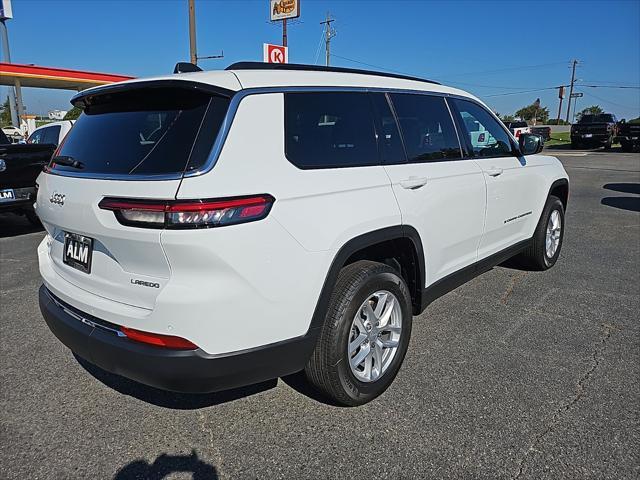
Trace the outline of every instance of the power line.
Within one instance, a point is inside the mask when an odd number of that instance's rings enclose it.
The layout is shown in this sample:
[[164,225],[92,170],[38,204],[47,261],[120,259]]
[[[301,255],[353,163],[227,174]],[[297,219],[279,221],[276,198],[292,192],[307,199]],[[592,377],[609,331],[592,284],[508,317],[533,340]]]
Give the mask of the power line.
[[634,106],[619,104],[615,102],[602,98],[592,94],[593,93],[588,93],[585,95],[587,95],[594,98],[598,100],[612,105],[630,110],[634,110],[634,111],[640,106]]
[[561,62],[557,62],[542,64],[524,66],[520,66],[510,67],[499,69],[494,70],[480,71],[461,73],[450,74],[434,75],[435,78],[439,78],[444,79],[456,76],[469,75],[475,75],[495,73],[499,73],[507,71],[516,70],[530,69],[541,68],[551,66],[563,65],[567,63],[565,60]]
[[559,88],[556,86],[554,87],[547,87],[529,90],[527,90],[516,92],[501,93],[495,94],[485,95],[481,95],[481,96],[486,98],[493,97],[506,96],[530,93],[549,90],[553,90]]
[[581,83],[577,85],[581,88],[609,88],[616,89],[614,88],[623,89],[640,89],[640,86],[620,86],[600,85],[585,85]]

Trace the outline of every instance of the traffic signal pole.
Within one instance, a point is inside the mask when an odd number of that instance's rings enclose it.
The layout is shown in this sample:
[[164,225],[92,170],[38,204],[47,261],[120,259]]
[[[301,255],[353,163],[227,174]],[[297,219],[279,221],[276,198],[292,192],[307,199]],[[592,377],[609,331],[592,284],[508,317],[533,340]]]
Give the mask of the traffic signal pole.
[[559,126],[561,117],[562,106],[564,95],[564,86],[560,86],[558,87],[559,93],[558,92],[559,100],[559,106],[557,118],[557,123]]

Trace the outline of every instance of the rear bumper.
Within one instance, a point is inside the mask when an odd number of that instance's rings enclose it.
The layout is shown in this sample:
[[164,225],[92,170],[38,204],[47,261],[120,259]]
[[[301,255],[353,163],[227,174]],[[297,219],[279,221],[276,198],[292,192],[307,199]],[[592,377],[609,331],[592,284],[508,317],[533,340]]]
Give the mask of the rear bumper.
[[580,133],[575,134],[571,133],[571,141],[581,143],[607,143],[612,137],[610,133],[592,133],[590,137],[585,137],[586,134]]
[[[26,188],[17,188],[13,189],[15,198],[10,200],[0,200],[0,211],[7,212],[5,211],[26,210],[32,210],[36,195],[36,191],[35,187],[30,187]],[[0,189],[11,188],[2,186]]]
[[153,387],[177,392],[194,393],[212,392],[252,384],[294,373],[303,369],[314,348],[316,336],[315,332],[309,332],[305,336],[248,350],[221,355],[210,355],[199,349],[189,351],[160,348],[136,342],[118,334],[113,325],[83,313],[59,300],[43,284],[39,292],[39,303],[42,314],[48,326],[58,339],[79,356],[103,369]]

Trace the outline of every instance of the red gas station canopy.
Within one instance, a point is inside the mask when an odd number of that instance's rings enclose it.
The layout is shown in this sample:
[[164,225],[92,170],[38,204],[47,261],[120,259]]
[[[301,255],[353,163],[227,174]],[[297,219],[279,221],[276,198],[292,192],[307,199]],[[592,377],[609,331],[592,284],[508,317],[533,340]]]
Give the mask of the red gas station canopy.
[[122,81],[134,78],[129,76],[48,67],[0,62],[0,85],[10,86],[14,86],[14,79],[18,78],[22,87],[31,87],[75,90],[79,91],[90,87]]

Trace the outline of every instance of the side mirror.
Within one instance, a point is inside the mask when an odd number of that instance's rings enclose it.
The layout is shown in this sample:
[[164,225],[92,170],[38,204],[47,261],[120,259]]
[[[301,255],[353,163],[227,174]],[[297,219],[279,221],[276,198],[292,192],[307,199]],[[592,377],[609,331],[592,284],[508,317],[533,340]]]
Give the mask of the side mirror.
[[527,133],[522,133],[519,138],[519,148],[522,155],[529,155],[536,154],[542,151],[544,143],[543,137],[539,135],[535,134]]

